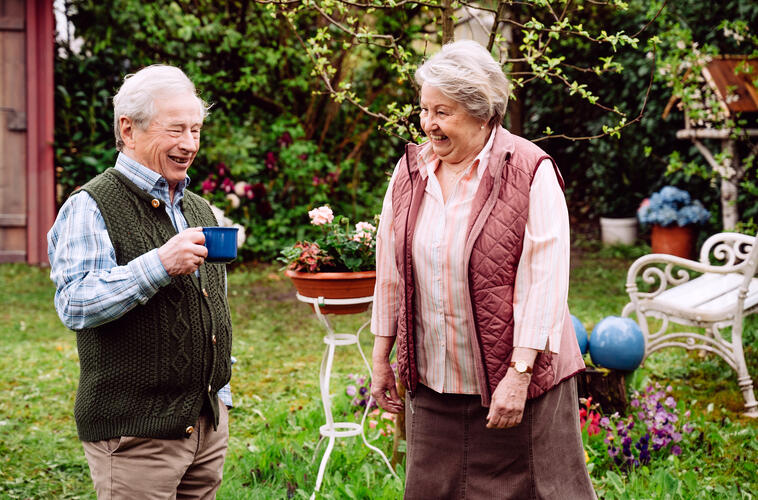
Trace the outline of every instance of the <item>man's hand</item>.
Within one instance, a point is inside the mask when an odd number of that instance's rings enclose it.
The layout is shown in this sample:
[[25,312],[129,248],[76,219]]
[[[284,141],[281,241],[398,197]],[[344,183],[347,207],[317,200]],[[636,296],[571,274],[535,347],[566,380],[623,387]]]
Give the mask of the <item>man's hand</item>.
[[165,269],[170,276],[189,274],[194,273],[204,261],[207,254],[207,249],[204,245],[205,239],[204,235],[200,227],[186,229],[173,237],[158,249],[158,255]]
[[402,411],[404,406],[402,401],[397,392],[396,381],[394,374],[389,362],[389,355],[395,340],[395,337],[388,337],[376,336],[372,356],[373,369],[371,385],[371,394],[381,408],[391,413],[398,413]]

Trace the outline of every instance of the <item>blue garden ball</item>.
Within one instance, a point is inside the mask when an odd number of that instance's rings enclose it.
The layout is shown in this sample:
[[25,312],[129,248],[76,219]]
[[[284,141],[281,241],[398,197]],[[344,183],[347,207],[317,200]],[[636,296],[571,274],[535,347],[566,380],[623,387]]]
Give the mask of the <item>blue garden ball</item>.
[[636,369],[644,358],[645,347],[643,334],[638,325],[633,319],[614,316],[609,316],[600,321],[594,328],[589,339],[589,350],[592,362],[598,366],[625,371],[632,371]]
[[588,337],[586,329],[578,318],[571,313],[571,318],[576,335],[579,347],[582,355],[586,354],[588,346]]

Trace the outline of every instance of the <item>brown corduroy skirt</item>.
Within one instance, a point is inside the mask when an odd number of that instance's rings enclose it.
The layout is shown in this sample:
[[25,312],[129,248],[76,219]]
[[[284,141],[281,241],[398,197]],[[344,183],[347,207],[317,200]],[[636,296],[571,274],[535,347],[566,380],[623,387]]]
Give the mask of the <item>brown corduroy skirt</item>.
[[536,499],[584,500],[596,498],[585,464],[585,457],[580,434],[576,380],[572,377],[541,396],[527,401],[521,423],[512,429],[486,429],[487,408],[482,407],[480,396],[438,393],[420,384],[412,401],[406,396],[406,423],[407,445],[405,500],[454,499],[476,500],[509,499],[519,500]]

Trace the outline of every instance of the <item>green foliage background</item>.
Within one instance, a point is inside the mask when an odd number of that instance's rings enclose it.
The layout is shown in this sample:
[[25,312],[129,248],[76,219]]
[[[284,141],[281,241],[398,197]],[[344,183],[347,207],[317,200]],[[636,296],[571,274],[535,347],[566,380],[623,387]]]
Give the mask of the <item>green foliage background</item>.
[[[378,131],[379,121],[345,102],[333,102],[299,41],[318,35],[319,29],[336,30],[309,9],[272,8],[250,0],[227,2],[193,0],[143,2],[136,0],[72,0],[68,2],[69,19],[83,45],[76,54],[66,44],[59,45],[55,63],[56,91],[56,162],[62,199],[73,189],[113,164],[116,154],[113,146],[111,98],[125,75],[155,62],[181,66],[213,106],[203,132],[200,152],[191,171],[193,189],[199,192],[203,181],[225,164],[231,180],[256,185],[255,197],[234,209],[218,189],[209,195],[234,220],[249,228],[243,257],[270,261],[284,245],[312,235],[306,211],[325,203],[352,221],[369,220],[379,211],[389,173],[402,152],[403,140]],[[624,129],[619,138],[577,141],[553,138],[538,143],[556,159],[566,179],[570,210],[575,221],[592,220],[599,215],[632,215],[641,200],[665,184],[677,184],[705,203],[713,212],[713,230],[719,229],[719,189],[692,171],[709,169],[690,142],[675,139],[675,133],[683,124],[682,113],[676,110],[665,120],[660,117],[672,91],[656,74],[642,120]],[[756,47],[747,42],[739,46],[717,29],[723,19],[737,19],[758,27],[758,4],[736,0],[723,1],[718,9],[694,0],[659,1],[631,0],[624,10],[609,9],[592,2],[582,2],[581,21],[592,32],[639,34],[640,46],[618,50],[576,37],[559,37],[556,50],[571,60],[567,75],[585,83],[601,104],[621,110],[631,119],[639,113],[656,60],[664,58],[681,35],[715,47],[721,54],[755,53]],[[380,46],[355,43],[335,35],[325,42],[336,70],[331,82],[336,89],[347,82],[371,112],[384,114],[392,106],[414,105],[417,98],[413,86]],[[537,78],[524,87],[519,99],[524,108],[523,135],[534,140],[550,129],[573,136],[596,135],[608,121],[608,113],[567,90],[565,86]],[[416,3],[368,14],[376,32],[392,34],[416,62],[440,40],[433,13]],[[745,221],[757,214],[755,171],[751,170],[741,191],[740,205]],[[589,68],[611,55],[624,67],[618,74],[589,75],[579,68]],[[523,22],[540,13],[537,2],[513,5],[513,15]],[[695,167],[663,175],[673,161]],[[660,36],[657,52],[646,42]]]
[[[257,199],[245,202],[232,217],[248,227],[247,256],[271,259],[282,246],[309,231],[307,210],[324,203],[354,221],[369,220],[379,211],[387,178],[402,150],[401,140],[374,133],[377,124],[368,117],[332,102],[328,95],[311,91],[318,88],[308,61],[287,22],[253,2],[175,1],[161,0],[155,2],[74,0],[69,3],[69,18],[84,46],[76,54],[66,45],[59,45],[55,63],[56,89],[56,163],[63,196],[113,164],[116,154],[113,145],[111,100],[125,75],[155,62],[182,67],[212,107],[201,137],[201,149],[191,171],[192,188],[199,191],[202,180],[224,162],[233,180],[264,186]],[[413,98],[408,88],[393,81],[381,56],[364,46],[359,57],[344,58],[342,69],[373,90],[372,108],[382,109],[392,102],[406,102]],[[404,36],[406,12],[400,11],[381,18],[382,29]],[[307,37],[315,31],[321,22],[302,15],[298,20],[298,36]],[[286,133],[295,141],[291,145],[282,140]]]

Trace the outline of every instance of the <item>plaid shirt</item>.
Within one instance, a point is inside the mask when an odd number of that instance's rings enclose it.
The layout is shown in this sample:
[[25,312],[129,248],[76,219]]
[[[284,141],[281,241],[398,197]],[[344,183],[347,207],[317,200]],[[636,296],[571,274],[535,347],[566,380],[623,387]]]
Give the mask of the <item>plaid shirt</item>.
[[[48,233],[48,255],[51,267],[51,278],[57,287],[54,301],[56,310],[64,325],[73,330],[97,326],[121,317],[139,304],[144,304],[163,286],[170,282],[170,278],[160,260],[156,248],[122,266],[117,265],[115,253],[104,221],[96,202],[88,193],[81,191],[67,200],[62,207],[53,226]],[[168,182],[160,175],[121,153],[117,157],[115,168],[142,189],[165,203],[166,211],[178,233],[187,228],[188,224],[181,211],[180,204],[189,181],[189,176],[177,185],[172,205],[170,198]],[[218,392],[222,402],[228,406],[232,406],[230,388],[228,384]]]

